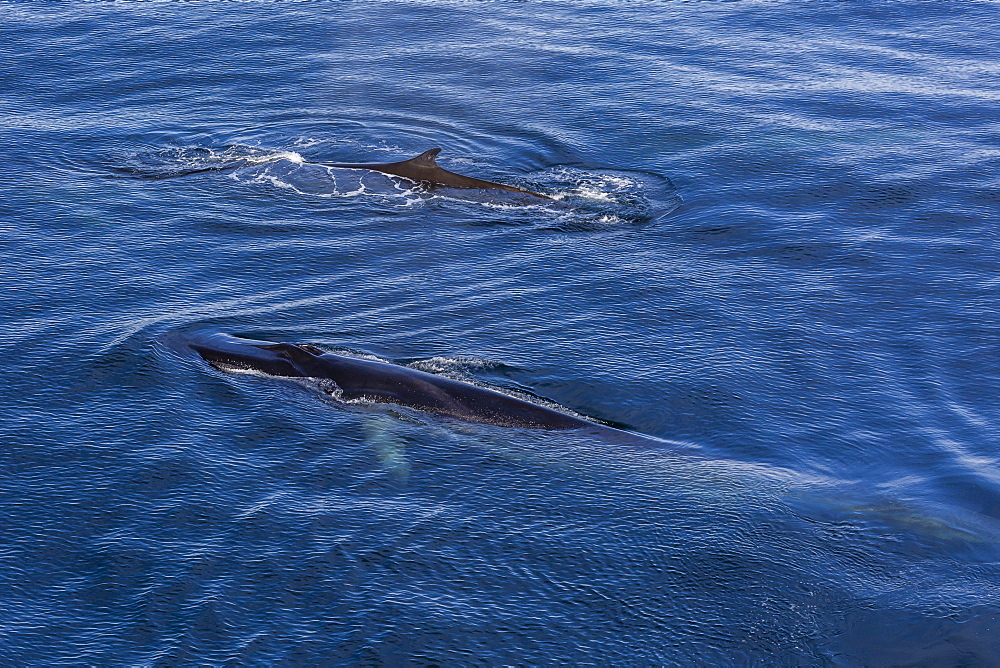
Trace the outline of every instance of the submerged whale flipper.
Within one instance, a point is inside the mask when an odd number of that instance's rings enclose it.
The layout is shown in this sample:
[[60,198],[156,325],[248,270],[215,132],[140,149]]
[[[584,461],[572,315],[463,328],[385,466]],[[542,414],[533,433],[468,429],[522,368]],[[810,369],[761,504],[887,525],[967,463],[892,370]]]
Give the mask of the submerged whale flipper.
[[401,177],[415,182],[461,188],[486,189],[497,189],[534,196],[543,199],[551,200],[551,197],[523,189],[465,176],[448,171],[437,165],[436,157],[443,149],[433,148],[413,158],[399,162],[368,164],[328,164],[329,167],[354,169],[365,169]]

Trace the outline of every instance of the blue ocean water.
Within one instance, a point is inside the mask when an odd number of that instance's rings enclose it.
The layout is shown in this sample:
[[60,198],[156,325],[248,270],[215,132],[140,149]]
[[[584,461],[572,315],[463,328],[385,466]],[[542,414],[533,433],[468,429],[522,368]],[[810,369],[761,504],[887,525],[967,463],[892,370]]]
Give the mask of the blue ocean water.
[[[0,2],[0,183],[2,352],[0,663],[15,664],[626,665],[997,665],[1000,661],[1000,59],[996,2],[893,2]],[[296,343],[403,364],[521,395],[652,437],[695,444],[710,455],[699,460],[586,436],[460,423],[389,405],[342,405],[298,383],[217,371],[183,349],[185,336],[204,329]],[[553,195],[555,202],[525,203],[476,191],[428,190],[380,174],[330,168],[329,163],[399,161],[438,146],[446,169]]]

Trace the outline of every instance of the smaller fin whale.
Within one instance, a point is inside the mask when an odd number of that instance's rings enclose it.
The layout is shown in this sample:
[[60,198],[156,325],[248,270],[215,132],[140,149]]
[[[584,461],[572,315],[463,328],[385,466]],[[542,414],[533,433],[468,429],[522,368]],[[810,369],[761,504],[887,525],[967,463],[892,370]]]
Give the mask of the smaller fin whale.
[[203,332],[187,337],[186,345],[212,366],[223,371],[239,373],[260,373],[277,377],[316,380],[320,389],[340,400],[400,405],[429,413],[465,421],[520,428],[550,430],[578,430],[598,436],[602,439],[629,445],[664,447],[676,453],[696,457],[703,456],[698,447],[622,430],[473,384],[385,362],[336,355],[307,344],[276,343],[236,337],[221,333]]
[[327,164],[328,167],[352,169],[365,169],[401,177],[418,183],[470,189],[498,189],[528,195],[547,200],[554,199],[545,195],[527,190],[462,175],[445,170],[436,164],[436,157],[443,149],[433,148],[414,158],[398,162],[369,164]]

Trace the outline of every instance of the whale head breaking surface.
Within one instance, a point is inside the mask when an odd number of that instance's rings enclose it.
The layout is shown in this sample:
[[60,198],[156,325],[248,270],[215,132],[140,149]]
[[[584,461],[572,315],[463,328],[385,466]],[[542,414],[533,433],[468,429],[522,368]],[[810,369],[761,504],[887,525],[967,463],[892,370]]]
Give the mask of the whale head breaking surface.
[[705,453],[697,445],[663,439],[618,428],[482,386],[383,361],[337,355],[308,344],[280,343],[238,337],[216,332],[201,332],[184,336],[186,346],[215,368],[227,372],[302,379],[312,384],[338,401],[354,404],[385,404],[401,406],[444,417],[505,427],[546,430],[577,430],[605,441],[630,446],[651,447],[687,457],[703,458]]
[[333,354],[306,344],[279,343],[239,338],[218,332],[192,337],[186,345],[217,369],[238,373],[254,373],[277,377],[319,380],[321,389],[336,388],[336,398],[348,402],[367,402],[400,405],[435,414],[467,421],[514,427],[563,430],[582,428],[606,428],[600,424],[484,387],[394,364]]

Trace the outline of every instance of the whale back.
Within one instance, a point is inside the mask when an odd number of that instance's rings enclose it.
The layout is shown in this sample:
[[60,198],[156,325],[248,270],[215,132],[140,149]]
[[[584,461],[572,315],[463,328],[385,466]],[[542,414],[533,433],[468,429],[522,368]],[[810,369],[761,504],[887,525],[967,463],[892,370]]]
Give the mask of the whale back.
[[441,168],[436,162],[437,155],[441,152],[442,148],[432,148],[411,159],[389,163],[365,164],[329,164],[328,167],[355,169],[365,169],[402,177],[415,182],[449,187],[479,189],[494,189],[530,195],[538,198],[550,200],[548,196],[515,187],[457,174]]

